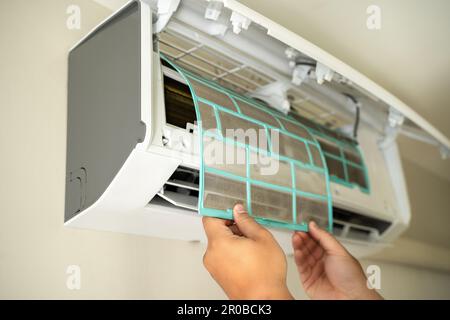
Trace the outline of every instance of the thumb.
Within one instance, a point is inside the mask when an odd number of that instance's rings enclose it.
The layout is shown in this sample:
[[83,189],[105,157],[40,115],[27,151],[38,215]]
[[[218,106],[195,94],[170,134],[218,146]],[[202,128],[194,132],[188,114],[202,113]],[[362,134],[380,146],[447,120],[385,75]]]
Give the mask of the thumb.
[[262,236],[265,229],[260,225],[251,217],[248,214],[245,210],[242,204],[236,204],[233,209],[234,220],[241,233],[246,237],[254,240]]
[[346,250],[338,241],[335,237],[328,232],[322,229],[312,220],[309,224],[309,228],[310,234],[314,240],[316,240],[326,253],[341,255],[344,254],[348,254]]

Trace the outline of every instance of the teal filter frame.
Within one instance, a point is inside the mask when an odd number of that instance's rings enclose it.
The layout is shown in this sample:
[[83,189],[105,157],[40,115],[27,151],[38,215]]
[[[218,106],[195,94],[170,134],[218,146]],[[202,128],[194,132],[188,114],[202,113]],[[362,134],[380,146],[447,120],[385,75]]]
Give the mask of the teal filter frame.
[[[328,143],[337,149],[335,153],[325,150],[322,146],[322,151],[325,157],[325,161],[329,164],[329,161],[337,161],[342,166],[343,172],[341,176],[334,174],[332,168],[328,167],[331,181],[349,188],[357,187],[363,192],[370,195],[370,184],[368,172],[363,155],[357,142],[341,133],[331,130],[299,115],[293,115],[297,120],[303,123],[318,140],[321,145]],[[351,173],[357,173],[356,178],[363,179],[358,181]]]
[[[201,215],[233,220],[232,207],[235,202],[242,202],[250,214],[258,223],[268,226],[293,230],[308,231],[308,222],[313,219],[320,225],[332,231],[333,222],[332,211],[332,199],[330,189],[330,180],[324,155],[321,146],[309,128],[290,116],[268,107],[261,102],[237,93],[199,76],[179,66],[161,53],[162,59],[174,68],[182,77],[190,89],[196,112],[199,138],[200,162],[199,197],[198,210]],[[215,165],[208,162],[208,147],[210,142],[238,150],[246,162],[236,165]],[[244,140],[237,140],[224,134],[225,129],[243,129],[248,128],[259,128],[258,145]],[[261,159],[278,165],[278,174],[264,176],[259,173]],[[272,141],[276,134],[279,138],[279,149],[275,151]]]
[[[339,155],[332,154],[324,151],[325,159],[328,162],[330,158],[337,161],[341,163],[344,170],[344,176],[342,177],[335,175],[331,172],[329,172],[330,176],[330,180],[334,182],[345,186],[351,188],[355,186],[359,188],[363,192],[370,195],[370,187],[368,175],[367,168],[363,159],[362,154],[358,145],[348,144],[344,142],[340,141],[336,141],[335,144],[339,149]],[[349,158],[347,150],[351,150],[351,153],[355,155],[357,162]],[[354,178],[359,178],[363,180],[354,180]],[[357,174],[352,174],[356,170]],[[350,170],[355,170],[351,172]]]

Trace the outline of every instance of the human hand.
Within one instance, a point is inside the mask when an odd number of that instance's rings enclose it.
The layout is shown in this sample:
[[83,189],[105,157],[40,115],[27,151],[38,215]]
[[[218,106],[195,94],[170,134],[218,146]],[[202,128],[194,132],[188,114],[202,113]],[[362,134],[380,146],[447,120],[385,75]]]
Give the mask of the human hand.
[[208,240],[208,246],[203,259],[204,265],[214,279],[231,299],[293,299],[287,288],[286,281],[287,265],[284,253],[270,232],[259,224],[246,213],[242,205],[238,204],[233,208],[234,221],[225,220],[211,217],[203,217],[203,224]]
[[360,264],[331,234],[324,230],[319,228],[316,223],[312,222],[309,225],[309,233],[295,232],[292,239],[295,260],[302,284],[308,296],[313,299],[383,299],[375,290],[369,289],[366,283],[367,279]]

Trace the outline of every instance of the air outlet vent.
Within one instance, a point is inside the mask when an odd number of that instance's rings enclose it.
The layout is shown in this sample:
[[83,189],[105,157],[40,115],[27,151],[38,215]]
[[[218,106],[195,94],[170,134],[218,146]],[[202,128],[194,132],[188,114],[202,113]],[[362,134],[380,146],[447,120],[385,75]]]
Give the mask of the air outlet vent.
[[[169,207],[176,207],[194,212],[198,211],[199,179],[199,170],[181,166],[179,166],[165,184],[162,189],[150,203],[156,203],[165,205]],[[374,241],[386,231],[391,226],[391,222],[386,221],[370,217],[357,213],[339,208],[333,206],[333,234],[339,237],[354,240],[370,242]]]
[[391,226],[391,222],[366,216],[350,211],[335,207],[333,207],[333,233],[337,236],[344,238],[347,238],[355,240],[370,241],[374,241],[380,236]]
[[[197,211],[197,207],[199,190],[199,174],[198,170],[180,166],[175,171],[164,185],[160,192],[156,195],[172,206],[194,211]],[[160,202],[156,198],[149,203],[156,202]]]

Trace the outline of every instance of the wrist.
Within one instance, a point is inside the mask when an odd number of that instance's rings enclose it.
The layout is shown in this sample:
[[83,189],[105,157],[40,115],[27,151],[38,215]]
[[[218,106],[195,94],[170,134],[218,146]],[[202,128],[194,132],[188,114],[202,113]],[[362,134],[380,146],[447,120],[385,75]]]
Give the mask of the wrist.
[[369,292],[367,296],[366,300],[382,300],[384,299],[377,291],[373,289],[369,289]]
[[362,300],[383,300],[383,297],[374,289],[368,289],[368,288],[358,296],[357,299]]
[[294,298],[288,289],[286,285],[281,286],[271,287],[264,287],[252,289],[241,297],[242,299],[255,300],[293,300]]

